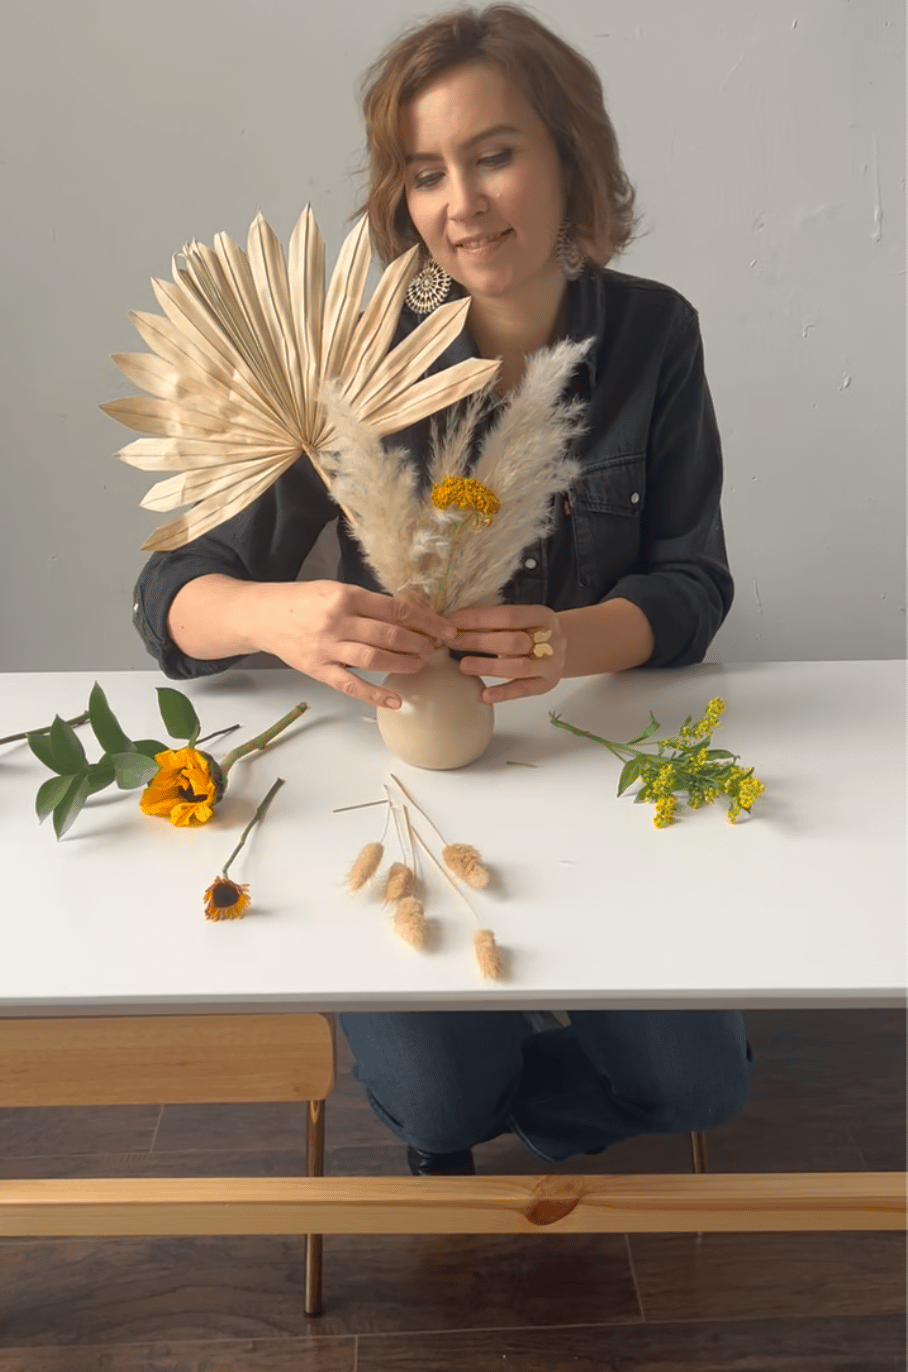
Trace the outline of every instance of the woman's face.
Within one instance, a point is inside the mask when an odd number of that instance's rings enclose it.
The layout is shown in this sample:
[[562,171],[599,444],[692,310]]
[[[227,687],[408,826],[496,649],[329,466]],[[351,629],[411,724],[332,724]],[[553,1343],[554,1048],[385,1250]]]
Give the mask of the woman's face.
[[536,287],[561,276],[554,250],[566,207],[565,177],[553,139],[529,103],[495,64],[473,61],[446,73],[403,109],[402,125],[406,170],[406,200],[412,222],[432,257],[474,297],[530,299]]

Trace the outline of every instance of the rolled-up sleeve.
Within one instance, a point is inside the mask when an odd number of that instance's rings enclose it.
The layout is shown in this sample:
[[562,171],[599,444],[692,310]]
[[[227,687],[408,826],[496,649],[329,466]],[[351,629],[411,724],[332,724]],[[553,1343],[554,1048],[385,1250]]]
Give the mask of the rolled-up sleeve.
[[665,344],[648,437],[646,463],[647,498],[641,517],[641,542],[638,568],[618,579],[603,600],[625,598],[638,606],[649,619],[656,646],[647,667],[685,666],[701,662],[731,606],[735,589],[728,563],[720,508],[723,468],[719,431],[705,375],[703,345],[696,311],[681,299]]
[[186,679],[219,673],[241,661],[241,657],[206,660],[194,659],[181,652],[168,633],[167,621],[171,603],[182,586],[199,577],[215,573],[247,581],[293,581],[323,528],[337,516],[338,510],[306,459],[302,457],[253,503],[232,518],[174,552],[153,553],[139,576],[133,595],[133,622],[150,655],[155,658],[165,675],[173,679]]

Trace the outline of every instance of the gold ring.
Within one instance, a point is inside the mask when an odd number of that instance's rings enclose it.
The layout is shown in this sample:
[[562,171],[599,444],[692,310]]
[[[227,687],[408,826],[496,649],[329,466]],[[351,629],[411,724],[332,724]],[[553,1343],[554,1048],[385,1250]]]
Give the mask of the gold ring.
[[554,651],[549,642],[553,634],[553,630],[541,628],[530,628],[525,630],[531,639],[532,646],[526,656],[539,659],[553,655]]

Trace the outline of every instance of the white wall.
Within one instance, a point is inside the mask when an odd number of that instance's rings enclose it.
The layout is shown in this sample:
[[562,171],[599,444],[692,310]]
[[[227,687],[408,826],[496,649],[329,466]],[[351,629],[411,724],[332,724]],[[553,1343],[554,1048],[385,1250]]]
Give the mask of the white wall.
[[[728,660],[901,657],[905,615],[904,9],[896,0],[548,0],[534,10],[597,63],[645,219],[646,235],[616,267],[676,285],[699,308],[726,458],[725,519],[738,599],[710,654]],[[99,403],[132,392],[108,355],[144,349],[127,316],[129,309],[157,310],[148,278],[169,275],[171,255],[191,236],[207,242],[222,228],[241,241],[259,208],[285,242],[302,207],[311,200],[333,258],[356,202],[350,177],[362,158],[356,81],[377,50],[404,25],[448,7],[447,3],[281,0],[38,0],[0,0],[0,183],[4,239],[0,261],[2,502],[0,506],[0,670],[141,669],[152,665],[130,624],[132,584],[145,556],[139,546],[163,518],[138,509],[154,477],[114,461],[113,453],[135,436],[99,412]]]

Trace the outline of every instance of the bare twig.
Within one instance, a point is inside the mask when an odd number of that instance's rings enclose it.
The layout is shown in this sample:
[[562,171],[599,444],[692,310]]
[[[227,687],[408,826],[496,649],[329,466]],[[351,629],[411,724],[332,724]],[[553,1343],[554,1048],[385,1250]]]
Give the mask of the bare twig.
[[[16,741],[26,740],[30,733],[48,733],[53,725],[46,725],[34,730],[13,734],[0,739],[0,745]],[[74,728],[78,727],[85,723],[89,720],[89,711],[87,710],[79,715],[65,722],[69,725]]]

